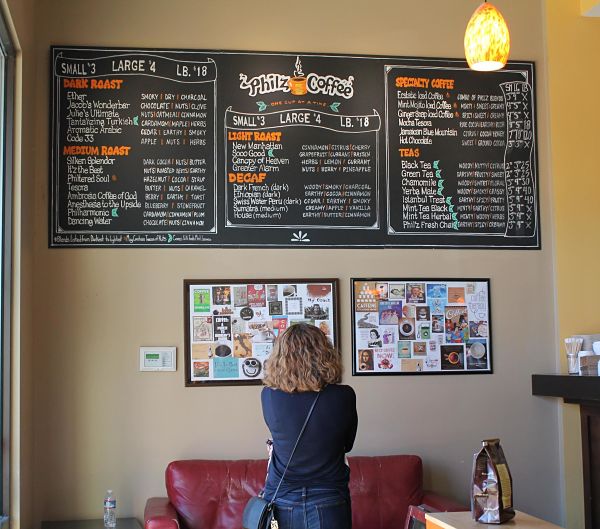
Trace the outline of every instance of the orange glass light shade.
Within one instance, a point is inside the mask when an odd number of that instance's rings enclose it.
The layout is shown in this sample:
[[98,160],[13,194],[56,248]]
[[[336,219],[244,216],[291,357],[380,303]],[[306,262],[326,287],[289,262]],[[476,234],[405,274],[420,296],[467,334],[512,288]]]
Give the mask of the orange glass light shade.
[[508,59],[510,47],[510,37],[507,25],[501,13],[490,2],[484,2],[474,12],[467,26],[464,41],[465,55],[470,68],[479,71],[491,71],[500,69],[504,67]]

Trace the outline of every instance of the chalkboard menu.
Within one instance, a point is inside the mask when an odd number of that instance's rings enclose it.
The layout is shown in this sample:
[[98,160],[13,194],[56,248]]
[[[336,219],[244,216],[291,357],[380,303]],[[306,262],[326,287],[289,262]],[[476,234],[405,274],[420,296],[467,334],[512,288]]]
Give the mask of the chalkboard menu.
[[231,247],[379,247],[540,248],[539,227],[534,67],[532,62],[512,62],[502,71],[491,73],[474,72],[461,60],[277,53],[52,47],[52,63],[49,245],[53,247]]

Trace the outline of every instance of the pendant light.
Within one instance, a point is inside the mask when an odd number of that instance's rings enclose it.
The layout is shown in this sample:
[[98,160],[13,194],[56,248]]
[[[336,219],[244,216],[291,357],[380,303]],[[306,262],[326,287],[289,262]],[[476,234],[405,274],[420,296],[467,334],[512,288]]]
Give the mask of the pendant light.
[[504,67],[508,59],[510,47],[510,39],[508,27],[502,15],[493,4],[485,1],[474,12],[467,26],[464,41],[465,55],[470,68],[479,71],[491,71],[498,70]]

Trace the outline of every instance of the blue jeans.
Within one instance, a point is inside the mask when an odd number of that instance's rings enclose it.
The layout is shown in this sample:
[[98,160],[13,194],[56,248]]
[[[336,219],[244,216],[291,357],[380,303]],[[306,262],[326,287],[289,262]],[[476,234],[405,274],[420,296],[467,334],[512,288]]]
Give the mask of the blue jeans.
[[312,487],[303,487],[286,492],[276,498],[275,503],[275,517],[279,525],[279,529],[351,529],[351,506],[349,496],[337,490]]

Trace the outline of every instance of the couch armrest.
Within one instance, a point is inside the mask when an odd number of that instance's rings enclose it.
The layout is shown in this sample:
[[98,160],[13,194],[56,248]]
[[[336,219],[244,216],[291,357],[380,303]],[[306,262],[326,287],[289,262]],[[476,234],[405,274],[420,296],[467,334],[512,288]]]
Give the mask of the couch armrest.
[[144,512],[144,525],[145,529],[179,529],[179,523],[176,510],[170,502],[168,498],[154,497],[147,500]]
[[425,490],[423,496],[422,503],[430,506],[440,512],[444,512],[448,511],[451,512],[468,511],[469,508],[446,497],[440,495],[431,491]]

